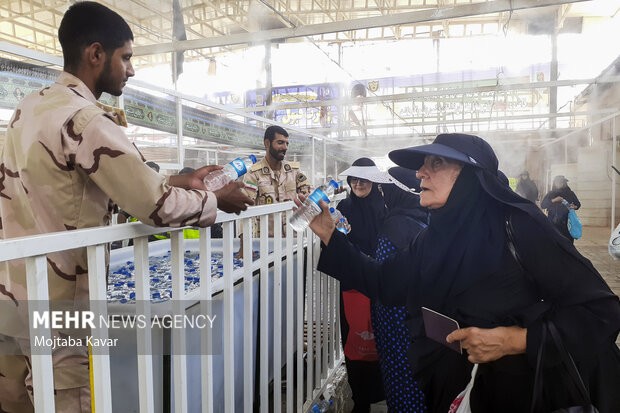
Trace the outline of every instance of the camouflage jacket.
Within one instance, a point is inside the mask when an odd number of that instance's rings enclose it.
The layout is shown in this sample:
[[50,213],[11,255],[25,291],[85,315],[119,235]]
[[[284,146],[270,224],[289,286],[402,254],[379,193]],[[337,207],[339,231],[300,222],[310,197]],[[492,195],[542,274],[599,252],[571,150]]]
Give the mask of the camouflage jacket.
[[[248,196],[253,199],[256,205],[265,205],[280,202],[292,201],[296,198],[297,194],[309,195],[312,189],[310,181],[304,173],[299,170],[299,162],[289,162],[283,161],[280,171],[273,171],[264,157],[251,167],[249,171],[243,177],[243,181],[245,185],[245,191]],[[272,220],[270,220],[269,227],[270,236],[273,236],[273,227]],[[258,236],[257,226],[255,224],[254,236]]]
[[[71,74],[63,72],[54,84],[28,96],[20,103],[8,124],[6,139],[0,157],[0,238],[13,238],[60,231],[67,231],[110,224],[113,200],[122,208],[145,223],[156,226],[208,226],[214,222],[217,210],[217,198],[210,192],[177,188],[169,185],[166,178],[145,165],[142,156],[120,128],[121,118],[105,111],[98,106],[95,97],[85,84]],[[87,257],[85,248],[47,254],[50,299],[55,300],[88,300]],[[0,263],[0,300],[11,302],[18,306],[20,300],[27,299],[25,268],[23,260]],[[0,333],[15,336],[23,336],[22,332],[4,316],[0,318]]]

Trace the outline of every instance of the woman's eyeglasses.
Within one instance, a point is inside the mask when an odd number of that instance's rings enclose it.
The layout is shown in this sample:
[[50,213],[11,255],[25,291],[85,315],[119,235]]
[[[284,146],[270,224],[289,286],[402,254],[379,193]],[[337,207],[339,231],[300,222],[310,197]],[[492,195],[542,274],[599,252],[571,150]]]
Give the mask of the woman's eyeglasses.
[[350,179],[350,183],[353,184],[361,184],[370,183],[370,181],[366,179],[354,177],[351,177]]

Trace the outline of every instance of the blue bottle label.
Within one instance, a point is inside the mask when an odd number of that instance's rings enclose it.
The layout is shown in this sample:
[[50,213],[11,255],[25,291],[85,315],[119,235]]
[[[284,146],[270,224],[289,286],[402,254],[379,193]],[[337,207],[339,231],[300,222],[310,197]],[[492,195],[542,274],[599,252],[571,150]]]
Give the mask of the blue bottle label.
[[246,173],[247,169],[245,164],[241,158],[237,158],[230,162],[230,163],[237,172],[238,176],[240,176]]
[[321,199],[328,203],[330,202],[328,197],[327,196],[322,190],[318,189],[316,189],[313,193],[309,195],[309,199],[311,199],[315,204],[319,205],[319,202]]

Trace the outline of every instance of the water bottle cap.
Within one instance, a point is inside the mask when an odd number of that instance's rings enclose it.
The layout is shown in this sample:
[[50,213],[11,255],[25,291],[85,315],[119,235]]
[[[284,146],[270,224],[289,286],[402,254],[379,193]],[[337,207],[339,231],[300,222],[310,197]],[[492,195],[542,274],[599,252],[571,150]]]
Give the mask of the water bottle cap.
[[335,189],[339,188],[338,187],[338,183],[334,180],[332,180],[334,179],[330,180],[329,185],[330,185]]
[[329,209],[330,213],[334,213],[335,212],[335,208],[331,207]]
[[319,409],[318,405],[315,404],[312,408],[312,412],[316,413],[320,413],[320,407]]
[[249,155],[249,159],[251,160],[253,164],[257,162],[257,157],[256,159],[255,155]]

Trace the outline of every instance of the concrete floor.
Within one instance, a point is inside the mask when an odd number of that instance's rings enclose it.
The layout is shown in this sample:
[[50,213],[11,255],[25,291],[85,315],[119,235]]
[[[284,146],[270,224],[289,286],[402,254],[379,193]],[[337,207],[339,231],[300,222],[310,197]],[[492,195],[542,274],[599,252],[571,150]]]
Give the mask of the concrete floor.
[[608,246],[611,230],[609,227],[583,227],[583,237],[575,242],[575,245],[580,252],[591,261],[597,270],[599,271],[616,295],[620,295],[620,260],[615,260],[608,254]]
[[[579,252],[591,261],[595,267],[601,274],[616,295],[620,295],[620,260],[614,260],[608,253],[607,247],[611,232],[610,227],[584,227],[582,239],[576,240],[575,245]],[[338,385],[338,392],[341,399],[337,411],[343,413],[349,413],[353,406],[351,398],[351,391],[346,380],[346,374],[341,374],[342,379]],[[388,411],[384,401],[371,406],[371,413],[383,413]],[[617,342],[620,347],[620,335]],[[344,370],[344,365],[340,367]]]
[[[615,294],[620,296],[620,260],[615,260],[608,254],[608,245],[611,233],[610,227],[583,227],[583,237],[574,243],[580,253],[589,259],[605,280]],[[620,335],[616,342],[620,347]]]

